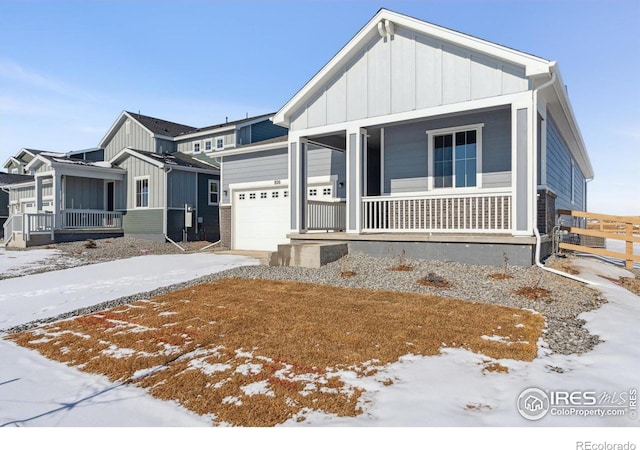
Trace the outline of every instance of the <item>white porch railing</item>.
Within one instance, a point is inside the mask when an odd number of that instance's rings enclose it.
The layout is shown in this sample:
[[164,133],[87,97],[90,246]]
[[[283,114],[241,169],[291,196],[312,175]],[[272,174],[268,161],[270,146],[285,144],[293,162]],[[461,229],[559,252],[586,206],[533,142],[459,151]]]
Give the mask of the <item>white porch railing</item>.
[[346,229],[346,206],[345,202],[341,202],[307,201],[307,230],[317,230],[338,231]]
[[6,244],[11,238],[13,238],[13,233],[17,232],[22,233],[23,227],[23,215],[10,215],[3,225],[3,238]]
[[120,212],[97,210],[64,210],[60,212],[62,221],[60,228],[65,229],[79,229],[102,228],[122,228],[122,213]]
[[511,193],[489,193],[457,194],[436,196],[388,197],[366,197],[362,199],[362,232],[386,232],[401,231],[424,232],[456,232],[467,233],[480,231],[484,232],[505,233],[511,231],[512,226],[511,215]]

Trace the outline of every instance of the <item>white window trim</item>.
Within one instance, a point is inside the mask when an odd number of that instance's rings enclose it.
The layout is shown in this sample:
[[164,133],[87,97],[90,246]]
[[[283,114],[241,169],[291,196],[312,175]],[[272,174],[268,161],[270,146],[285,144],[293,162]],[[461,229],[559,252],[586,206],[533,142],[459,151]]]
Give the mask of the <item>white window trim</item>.
[[[220,182],[217,180],[208,180],[207,196],[208,205],[211,206],[215,206],[219,205],[220,201]],[[218,201],[214,203],[215,202],[211,202],[211,187],[214,183],[216,186],[216,191],[218,199]]]
[[[194,153],[198,153],[202,152],[202,142],[200,141],[193,141],[192,144],[192,152]],[[196,146],[198,146],[198,150],[196,152]]]
[[[225,143],[225,138],[224,136],[221,136],[214,138],[214,149],[215,151],[219,151],[224,150],[226,146]],[[220,147],[217,146],[219,140],[222,140],[222,146]]]
[[[207,152],[215,150],[214,145],[213,139],[207,139],[203,141],[203,146],[201,149],[201,151]],[[206,144],[208,143],[210,144],[210,148],[208,151],[206,148]]]
[[[145,175],[147,176],[142,176],[134,177],[134,190],[133,205],[133,209],[149,209],[149,205],[151,204],[151,190],[150,175]],[[137,182],[141,180],[147,180],[147,189],[148,187],[147,196],[147,206],[137,206],[138,188]]]
[[[428,191],[436,191],[443,194],[452,193],[474,192],[482,188],[482,131],[485,123],[472,124],[446,128],[426,130],[427,137],[428,157],[427,187]],[[461,131],[476,131],[476,186],[472,187],[455,187],[455,154],[453,162],[453,175],[451,188],[434,188],[434,141],[436,136],[450,134]]]

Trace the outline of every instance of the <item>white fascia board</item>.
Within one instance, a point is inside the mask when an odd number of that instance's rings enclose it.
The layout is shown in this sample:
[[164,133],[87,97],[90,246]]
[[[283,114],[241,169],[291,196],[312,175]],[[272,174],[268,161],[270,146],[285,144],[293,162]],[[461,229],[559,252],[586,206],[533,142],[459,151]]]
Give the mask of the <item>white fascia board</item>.
[[36,163],[51,165],[51,161],[41,156],[42,155],[37,155],[25,166],[25,170],[30,171]]
[[502,59],[524,67],[526,76],[531,76],[550,72],[550,61],[484,40],[400,14],[385,9],[381,9],[341,50],[276,113],[272,120],[275,125],[288,126],[288,117],[305,102],[316,86],[333,76],[337,68],[364,47],[368,38],[378,33],[377,26],[380,21],[386,19],[394,23],[451,43]]
[[355,120],[350,122],[337,123],[308,129],[291,131],[289,133],[289,142],[295,142],[295,140],[301,137],[330,134],[350,128],[365,128],[375,126],[389,126],[403,122],[427,119],[437,116],[460,113],[469,112],[480,109],[499,107],[519,103],[525,103],[529,106],[531,99],[531,91],[524,91],[517,93],[475,100],[443,105],[416,110]]
[[236,125],[230,125],[232,126],[227,126],[219,128],[202,131],[195,132],[178,136],[174,138],[168,138],[176,141],[180,141],[192,139],[200,137],[209,136],[213,137],[218,134],[227,132],[232,131],[236,129]]
[[12,156],[6,161],[3,167],[6,168],[8,168],[11,164],[12,162],[21,165],[24,163],[15,157]]
[[125,148],[119,152],[110,159],[109,163],[113,164],[117,164],[120,159],[126,156],[132,156],[138,158],[155,166],[160,168],[164,168],[165,164],[159,161],[154,160],[146,156],[135,151],[135,149]]
[[262,145],[256,144],[249,147],[243,147],[215,152],[212,155],[213,158],[228,156],[238,155],[264,151],[278,149],[283,149],[287,150],[288,146],[288,141],[280,141],[282,142],[271,143]]
[[101,140],[98,145],[101,148],[105,148],[105,143],[108,142],[116,131],[122,124],[124,122],[123,118],[131,117],[124,110],[117,118],[109,129],[105,135]]
[[10,190],[14,188],[18,188],[25,187],[35,186],[35,180],[26,182],[19,183],[15,183],[3,185],[3,191],[4,189],[8,189]]

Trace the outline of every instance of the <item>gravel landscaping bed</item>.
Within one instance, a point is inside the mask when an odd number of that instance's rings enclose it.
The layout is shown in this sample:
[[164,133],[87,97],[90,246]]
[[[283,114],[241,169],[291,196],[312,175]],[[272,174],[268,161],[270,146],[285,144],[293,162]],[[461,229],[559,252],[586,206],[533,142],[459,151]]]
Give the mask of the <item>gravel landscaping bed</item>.
[[[8,252],[30,251],[32,249],[56,249],[59,253],[55,256],[44,260],[33,267],[18,274],[6,273],[0,275],[0,280],[25,275],[64,269],[137,256],[159,254],[176,254],[196,252],[212,243],[205,241],[197,241],[178,244],[187,251],[184,252],[174,245],[167,242],[156,242],[128,237],[100,239],[93,240],[95,247],[88,241],[82,241],[54,244],[26,249],[7,249]],[[220,244],[209,247],[206,251],[214,251]]]
[[[544,271],[534,266],[526,268],[508,266],[506,270],[507,278],[497,279],[490,275],[503,274],[504,268],[468,265],[458,263],[420,260],[400,260],[396,258],[377,258],[355,254],[318,269],[288,267],[243,266],[175,285],[157,289],[153,291],[130,296],[71,312],[48,320],[29,323],[4,331],[9,332],[23,331],[48,322],[90,313],[139,300],[149,298],[175,290],[222,278],[233,277],[256,279],[288,280],[347,287],[424,293],[476,302],[524,308],[537,311],[545,317],[547,326],[543,336],[544,341],[553,352],[562,354],[583,353],[589,351],[600,341],[598,336],[591,335],[583,326],[585,322],[577,317],[580,313],[597,308],[607,301],[598,292],[579,283]],[[529,288],[540,295],[538,299],[526,297],[515,292],[522,288]],[[400,265],[410,266],[411,271],[388,270]],[[431,287],[429,281],[436,281],[435,285],[448,287]],[[427,286],[417,281],[425,278]],[[351,276],[341,276],[349,271]]]

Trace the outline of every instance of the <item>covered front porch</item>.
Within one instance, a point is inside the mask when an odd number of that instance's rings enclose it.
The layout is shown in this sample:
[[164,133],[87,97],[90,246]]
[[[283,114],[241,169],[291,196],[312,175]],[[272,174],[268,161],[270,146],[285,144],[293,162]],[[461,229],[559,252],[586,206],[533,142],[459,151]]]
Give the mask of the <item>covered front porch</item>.
[[[373,234],[400,233],[438,235],[477,235],[532,236],[530,209],[531,187],[530,172],[531,163],[526,138],[526,115],[521,119],[516,108],[507,105],[483,110],[339,131],[315,135],[299,136],[290,144],[291,212],[291,235],[317,239],[318,232],[341,233],[342,238]],[[320,164],[333,195],[321,197],[317,189]],[[331,157],[318,162],[319,149],[331,152]],[[522,121],[520,131],[511,125]]]
[[116,194],[118,189],[122,189],[125,171],[121,169],[100,166],[92,163],[69,162],[62,158],[45,158],[35,168],[34,182],[12,185],[9,192],[10,202],[10,215],[3,227],[6,246],[25,247],[90,237],[105,237],[122,235],[122,212],[115,210]]

